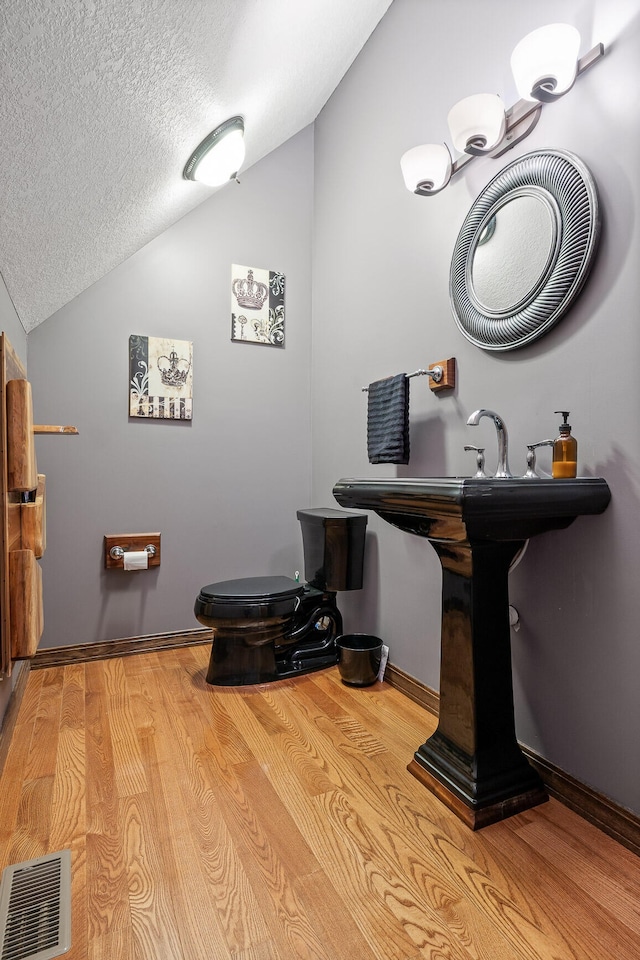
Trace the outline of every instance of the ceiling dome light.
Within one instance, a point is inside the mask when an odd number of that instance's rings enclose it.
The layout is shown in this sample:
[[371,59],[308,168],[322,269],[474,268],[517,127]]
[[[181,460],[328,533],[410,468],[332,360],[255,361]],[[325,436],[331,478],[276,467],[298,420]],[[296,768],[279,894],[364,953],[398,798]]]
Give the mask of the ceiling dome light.
[[450,152],[445,144],[427,144],[414,147],[403,154],[400,161],[401,168],[405,184],[408,190],[420,196],[428,196],[437,193],[447,185],[450,179],[452,169]]
[[504,138],[506,126],[504,103],[499,96],[492,94],[476,94],[461,100],[452,107],[448,115],[448,123],[455,149],[461,153],[473,155],[482,155],[490,152],[498,146]]
[[525,36],[516,46],[511,57],[511,67],[520,97],[524,99],[551,102],[566,93],[572,86],[576,77],[578,55],[580,44],[580,34],[576,28],[568,24],[557,23],[542,27]]
[[203,140],[194,151],[184,169],[183,174],[185,179],[201,182],[210,186],[219,186],[236,177],[245,157],[244,130],[243,117],[235,116],[222,123]]

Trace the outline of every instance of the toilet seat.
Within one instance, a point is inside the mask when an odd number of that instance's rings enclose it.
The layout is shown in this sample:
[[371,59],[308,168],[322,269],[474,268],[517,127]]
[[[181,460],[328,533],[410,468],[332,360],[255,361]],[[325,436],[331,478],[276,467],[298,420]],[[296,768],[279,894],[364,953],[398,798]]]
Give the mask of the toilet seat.
[[282,576],[242,578],[213,583],[205,586],[201,589],[197,602],[201,614],[206,617],[220,619],[230,618],[255,617],[265,618],[287,616],[295,612],[305,591],[304,585],[290,578]]

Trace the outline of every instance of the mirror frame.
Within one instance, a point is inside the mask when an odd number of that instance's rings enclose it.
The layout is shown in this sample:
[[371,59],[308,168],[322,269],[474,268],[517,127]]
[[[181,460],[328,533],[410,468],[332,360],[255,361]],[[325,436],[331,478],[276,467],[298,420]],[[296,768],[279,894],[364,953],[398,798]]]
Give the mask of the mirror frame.
[[[474,202],[462,225],[454,249],[451,263],[449,291],[455,321],[465,337],[477,346],[490,351],[506,351],[525,346],[545,334],[569,309],[582,289],[593,263],[599,239],[601,222],[596,185],[586,165],[574,154],[561,150],[544,150],[524,155],[501,170],[489,183]],[[473,291],[472,272],[474,254],[488,225],[502,206],[521,195],[537,196],[547,207],[555,220],[550,254],[538,280],[519,302],[504,310],[489,310],[480,303]]]

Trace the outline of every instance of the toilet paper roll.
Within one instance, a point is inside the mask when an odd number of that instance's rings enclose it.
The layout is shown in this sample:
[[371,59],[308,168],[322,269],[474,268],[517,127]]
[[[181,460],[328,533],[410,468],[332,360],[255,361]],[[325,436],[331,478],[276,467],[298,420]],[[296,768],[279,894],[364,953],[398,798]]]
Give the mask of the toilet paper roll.
[[148,553],[145,551],[129,551],[124,553],[123,561],[124,563],[124,570],[135,570],[148,569]]

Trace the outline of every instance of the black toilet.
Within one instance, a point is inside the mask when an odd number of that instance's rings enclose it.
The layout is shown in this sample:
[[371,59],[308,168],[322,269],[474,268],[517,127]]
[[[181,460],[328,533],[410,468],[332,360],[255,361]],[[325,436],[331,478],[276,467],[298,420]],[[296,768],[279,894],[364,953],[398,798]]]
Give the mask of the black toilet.
[[296,511],[302,530],[306,584],[281,576],[236,579],[210,584],[202,588],[195,604],[195,615],[198,621],[213,630],[213,643],[206,681],[216,685],[242,685],[266,682],[311,672],[337,663],[339,654],[334,639],[342,633],[342,618],[336,603],[336,591],[361,589],[362,585],[364,550],[367,515],[329,508]]

